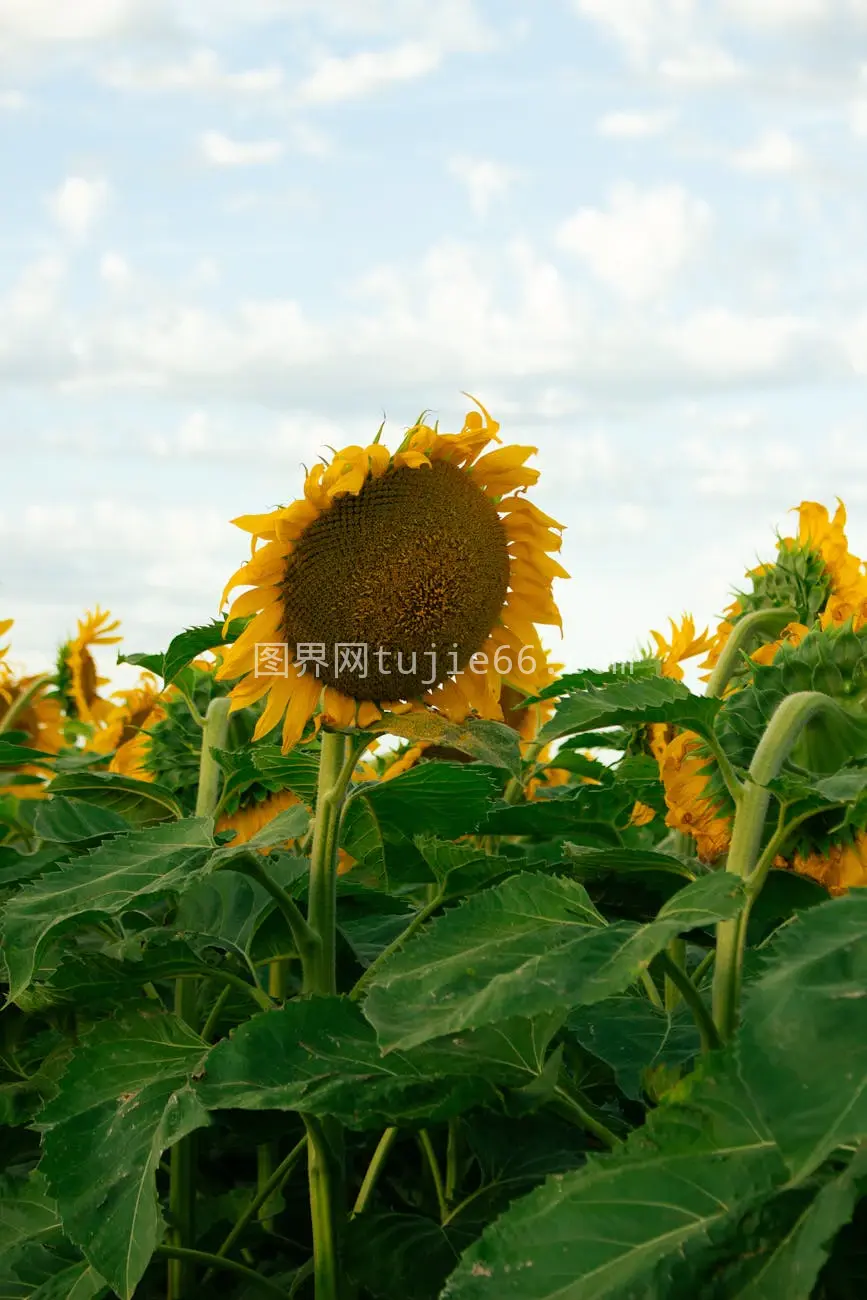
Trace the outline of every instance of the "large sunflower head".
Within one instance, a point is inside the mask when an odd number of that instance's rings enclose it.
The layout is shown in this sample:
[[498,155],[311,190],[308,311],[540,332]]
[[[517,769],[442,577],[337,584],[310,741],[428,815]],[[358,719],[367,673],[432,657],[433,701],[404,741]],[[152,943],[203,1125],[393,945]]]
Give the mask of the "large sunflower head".
[[546,684],[547,667],[536,624],[563,626],[552,593],[552,579],[569,575],[550,554],[561,547],[560,526],[521,494],[539,478],[525,463],[536,448],[514,445],[486,451],[500,428],[483,409],[469,413],[460,434],[444,434],[422,422],[410,429],[396,454],[377,442],[343,449],[307,475],[303,498],[288,507],[234,521],[253,536],[253,557],[230,578],[224,599],[238,587],[250,588],[234,600],[228,617],[255,615],[225,657],[217,676],[237,682],[232,691],[233,710],[268,697],[254,735],[258,740],[281,723],[284,751],[296,744],[321,701],[320,720],[336,727],[368,726],[386,712],[430,708],[457,722],[472,714],[501,720],[500,692],[504,680],[526,695]]
[[109,612],[103,612],[98,607],[92,612],[87,612],[79,622],[76,636],[62,647],[59,653],[57,675],[59,693],[63,698],[69,715],[82,723],[102,722],[112,711],[112,703],[100,695],[99,688],[107,684],[109,679],[99,676],[92,652],[93,647],[117,644],[123,638],[114,634],[119,626],[119,620],[112,620]]

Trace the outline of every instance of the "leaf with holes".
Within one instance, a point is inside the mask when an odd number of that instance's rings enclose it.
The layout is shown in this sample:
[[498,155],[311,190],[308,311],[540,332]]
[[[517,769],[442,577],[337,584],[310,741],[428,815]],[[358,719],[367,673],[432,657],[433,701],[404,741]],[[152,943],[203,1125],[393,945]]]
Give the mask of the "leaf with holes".
[[102,1022],[81,1043],[61,1080],[58,1093],[40,1115],[44,1153],[40,1167],[57,1202],[65,1232],[121,1297],[129,1300],[147,1266],[164,1228],[156,1193],[156,1171],[162,1152],[210,1120],[189,1082],[207,1053],[207,1046],[181,1019],[158,1013]]

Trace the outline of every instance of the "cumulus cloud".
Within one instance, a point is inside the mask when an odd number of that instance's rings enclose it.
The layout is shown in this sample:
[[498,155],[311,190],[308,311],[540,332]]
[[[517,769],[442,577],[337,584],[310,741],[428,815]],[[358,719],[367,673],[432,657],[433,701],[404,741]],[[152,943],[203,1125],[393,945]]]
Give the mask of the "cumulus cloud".
[[184,61],[169,63],[150,63],[134,62],[128,59],[113,63],[102,70],[101,79],[110,87],[125,91],[164,92],[170,91],[219,94],[233,94],[253,97],[269,94],[279,89],[283,82],[283,69],[274,63],[238,71],[227,71],[216,51],[208,48],[200,48],[192,51]]
[[300,102],[310,104],[324,104],[362,97],[371,94],[392,83],[410,81],[428,74],[438,66],[443,54],[437,46],[412,40],[387,49],[375,51],[359,51],[345,57],[331,56],[322,59],[307,78],[298,86],[297,94]]
[[658,135],[670,128],[674,120],[674,114],[669,110],[643,111],[618,111],[605,114],[597,122],[597,131],[601,136],[623,139],[644,139]]
[[761,174],[785,174],[800,170],[806,162],[805,150],[787,133],[778,129],[768,129],[751,145],[744,149],[732,152],[732,161],[735,166],[746,172]]
[[492,204],[504,198],[510,187],[519,177],[517,170],[498,162],[488,159],[481,159],[458,155],[449,160],[448,171],[465,185],[467,191],[472,212],[481,220],[487,216]]
[[208,164],[217,167],[239,167],[263,165],[273,163],[281,156],[284,147],[282,142],[277,140],[243,141],[233,139],[217,131],[212,130],[204,133],[200,138],[200,148],[203,157]]
[[75,175],[66,178],[50,197],[49,204],[53,218],[63,231],[72,239],[82,241],[87,238],[103,215],[109,201],[111,190],[107,180],[102,177],[91,178]]
[[710,226],[711,212],[708,204],[692,195],[680,185],[668,185],[644,190],[626,182],[613,189],[607,209],[584,207],[560,225],[557,241],[562,248],[578,257],[592,274],[623,298],[637,301],[654,297],[664,288],[698,249]]

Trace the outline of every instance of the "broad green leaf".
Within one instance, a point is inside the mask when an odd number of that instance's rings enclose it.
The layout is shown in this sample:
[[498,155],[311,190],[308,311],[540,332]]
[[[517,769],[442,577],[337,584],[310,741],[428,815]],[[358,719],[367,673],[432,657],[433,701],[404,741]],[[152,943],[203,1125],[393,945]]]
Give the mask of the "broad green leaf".
[[210,821],[205,819],[187,819],[108,839],[95,850],[29,884],[8,902],[0,927],[10,983],[9,998],[13,1001],[29,982],[49,941],[76,927],[122,913],[141,901],[182,891],[204,870],[213,848]]
[[446,748],[456,749],[474,759],[498,769],[504,769],[514,776],[521,775],[521,759],[518,733],[508,724],[508,717],[504,723],[482,720],[470,720],[462,724],[453,723],[442,717],[429,713],[401,715],[386,714],[379,723],[373,724],[369,729],[373,734],[391,734],[413,742],[427,741]]
[[736,915],[744,900],[742,883],[719,872],[696,881],[667,901],[656,919],[641,928],[626,922],[604,925],[582,886],[571,881],[523,873],[477,895],[435,920],[381,966],[369,989],[364,1008],[385,1050],[404,1049],[437,1037],[519,1016],[529,1018],[554,1010],[592,1004],[626,989],[674,935]]
[[678,858],[660,851],[637,849],[622,846],[609,849],[599,849],[567,842],[563,846],[564,857],[575,867],[577,877],[581,880],[596,880],[609,874],[640,877],[659,875],[682,881],[692,881],[697,874],[691,865]]
[[31,1293],[30,1300],[97,1300],[109,1294],[109,1289],[104,1279],[85,1259],[59,1271],[54,1277],[47,1280],[35,1291]]
[[443,763],[431,763],[404,773],[390,781],[367,787],[353,801],[365,802],[371,807],[380,826],[393,827],[409,837],[419,834],[437,835],[447,839],[475,831],[484,816],[494,792],[493,782],[486,774],[472,767]]
[[498,878],[515,873],[517,865],[509,858],[488,854],[476,845],[457,843],[419,836],[415,840],[416,846],[442,890],[444,901],[454,899],[475,891]]
[[539,741],[546,743],[566,735],[613,725],[635,725],[652,722],[672,723],[706,736],[711,732],[713,721],[720,707],[720,700],[710,697],[693,695],[684,684],[671,678],[651,676],[616,681],[602,686],[594,686],[567,696],[558,704],[554,717],[540,730]]
[[351,1128],[380,1127],[397,1122],[430,1122],[448,1117],[494,1097],[491,1088],[481,1079],[448,1070],[428,1056],[419,1060],[396,1053],[383,1058],[371,1027],[354,1004],[339,998],[321,998],[286,1003],[282,1008],[253,1017],[210,1051],[197,1094],[208,1109],[223,1108],[263,1110],[282,1109],[319,1116],[332,1115]]
[[59,1244],[50,1246],[30,1243],[3,1253],[0,1263],[0,1296],[5,1300],[96,1300],[109,1294],[109,1289],[103,1278],[66,1242],[60,1239]]
[[747,991],[739,1039],[741,1068],[746,1083],[764,1114],[796,1181],[806,1178],[839,1144],[867,1139],[867,891],[855,890],[802,913],[776,936],[765,972]]
[[23,853],[14,848],[0,846],[0,888],[21,883],[52,871],[61,863],[68,860],[69,850],[64,846],[51,843],[33,853]]
[[54,756],[28,746],[13,743],[4,737],[0,742],[0,768],[13,767],[25,764],[42,766],[50,768],[54,761]]
[[41,1173],[37,1172],[26,1178],[17,1179],[6,1176],[0,1178],[0,1257],[22,1243],[50,1237],[61,1227],[55,1201],[51,1196]]
[[34,819],[34,830],[42,839],[63,844],[70,844],[99,837],[130,831],[130,825],[124,818],[110,809],[78,799],[56,795],[41,802]]
[[620,1088],[629,1097],[638,1100],[641,1094],[643,1071],[659,1065],[679,1065],[699,1055],[700,1040],[691,1012],[681,1003],[673,1013],[655,1008],[645,996],[616,996],[590,1006],[576,1009],[568,1017],[567,1028],[584,1047],[613,1068]]
[[41,1168],[57,1201],[65,1232],[124,1300],[130,1300],[164,1228],[157,1199],[155,1177],[161,1154],[190,1132],[209,1121],[189,1082],[207,1053],[207,1046],[184,1022],[169,1014],[104,1021],[83,1040],[61,1081],[59,1092],[40,1115],[44,1152]]
[[205,1064],[203,1081],[198,1085],[198,1095],[207,1108],[284,1109],[314,1115],[333,1115],[351,1128],[379,1127],[396,1122],[432,1121],[454,1115],[494,1096],[486,1082],[469,1076],[449,1079],[449,1072],[427,1057],[419,1062],[398,1053],[383,1058],[371,1027],[354,1004],[336,997],[286,1003],[281,1009],[255,1016],[213,1048]]
[[660,663],[653,658],[646,658],[613,665],[606,670],[585,669],[574,673],[565,674],[547,686],[527,703],[533,703],[543,700],[556,698],[592,687],[603,687],[613,684],[648,678],[658,678],[660,673]]
[[[697,1295],[724,1296],[726,1300],[812,1300],[816,1279],[827,1261],[836,1233],[850,1220],[867,1174],[867,1149],[862,1147],[849,1166],[817,1191],[806,1187],[784,1190],[764,1206],[759,1215],[747,1214],[747,1221],[736,1224],[725,1242],[727,1258],[714,1257],[697,1277],[695,1272],[680,1285],[684,1297]],[[782,1227],[773,1232],[773,1218],[784,1216]]]
[[182,817],[182,811],[172,792],[157,784],[109,772],[76,772],[55,776],[48,788],[49,794],[73,797],[112,811],[132,824],[143,825]]
[[442,1294],[444,1300],[487,1300],[508,1296],[510,1300],[623,1300],[671,1295],[671,1273],[708,1246],[713,1236],[745,1206],[768,1194],[786,1175],[772,1139],[729,1062],[717,1060],[715,1073],[681,1088],[679,1098],[652,1111],[645,1128],[632,1134],[622,1149],[611,1156],[589,1157],[585,1168],[556,1177],[512,1205],[465,1254]]
[[436,1300],[443,1283],[458,1262],[461,1252],[473,1236],[455,1227],[443,1228],[433,1220],[418,1215],[391,1212],[387,1213],[367,1213],[351,1220],[346,1229],[344,1247],[346,1272],[351,1280],[364,1288],[364,1294],[379,1300]]
[[479,828],[481,834],[508,835],[527,835],[549,838],[567,837],[573,839],[590,837],[594,846],[619,846],[621,835],[628,825],[635,799],[630,792],[616,786],[584,786],[564,787],[548,796],[517,805],[501,803],[494,806]]
[[164,654],[146,654],[118,655],[118,662],[143,667],[161,677],[168,686],[190,662],[206,651],[234,642],[240,636],[250,619],[245,617],[231,620],[227,628],[223,619],[214,620],[210,624],[198,626],[188,629],[174,637]]

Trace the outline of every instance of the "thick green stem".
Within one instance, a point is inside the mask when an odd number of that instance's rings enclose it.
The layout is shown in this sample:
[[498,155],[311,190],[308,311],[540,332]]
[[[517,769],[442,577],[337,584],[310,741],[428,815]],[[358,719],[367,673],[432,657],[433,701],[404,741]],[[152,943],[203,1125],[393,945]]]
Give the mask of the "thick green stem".
[[[679,1003],[681,995],[678,983],[670,976],[667,967],[663,982],[664,994],[664,1009],[668,1012],[673,1012]],[[668,954],[672,963],[681,968],[685,966],[686,950],[686,943],[682,937],[674,937],[668,944]]]
[[620,1145],[620,1139],[588,1111],[579,1090],[566,1077],[561,1077],[561,1082],[556,1086],[553,1107],[567,1120],[593,1135],[611,1150]]
[[335,1224],[335,1208],[332,1197],[334,1182],[332,1171],[333,1156],[320,1121],[307,1115],[304,1119],[308,1138],[308,1177],[313,1246],[314,1286],[315,1300],[340,1300],[340,1283]]
[[44,686],[50,683],[53,679],[48,673],[37,678],[12,702],[7,711],[0,720],[0,733],[14,730],[14,722],[20,717]]
[[446,1201],[444,1185],[438,1159],[434,1150],[429,1133],[426,1129],[421,1129],[418,1136],[420,1146],[429,1168],[435,1191],[441,1223],[448,1217],[448,1206]]
[[[169,1204],[172,1228],[172,1245],[176,1251],[189,1251],[195,1244],[196,1161],[197,1133],[186,1136],[171,1149],[170,1158]],[[228,729],[230,701],[228,697],[217,697],[210,701],[203,731],[196,805],[195,812],[198,817],[212,817],[219,796],[221,772],[211,750],[225,748]],[[176,1252],[170,1259],[168,1270],[168,1300],[186,1300],[194,1294],[194,1270],[191,1259]],[[181,977],[175,983],[175,1011],[179,1018],[196,1027],[198,980]]]
[[783,607],[756,611],[743,617],[735,624],[706,687],[706,696],[721,697],[741,659],[762,635],[767,634],[773,637],[779,634],[787,624],[797,619],[798,615],[794,608]]
[[[818,713],[839,708],[830,697],[819,692],[798,692],[784,698],[772,716],[755,752],[744,787],[744,792],[735,817],[726,870],[740,877],[748,886],[761,858],[761,846],[771,793],[767,784],[777,777],[807,723]],[[722,1041],[727,1041],[735,1030],[738,1016],[744,943],[749,909],[745,907],[735,920],[720,922],[717,928],[716,961],[713,990],[713,1014]]]
[[308,902],[308,923],[318,939],[318,947],[304,962],[304,992],[310,994],[334,994],[336,989],[336,891],[339,826],[344,796],[355,765],[355,752],[348,756],[347,738],[339,733],[325,732],[322,737],[315,820],[311,857]]
[[697,988],[681,965],[673,960],[668,951],[662,951],[655,959],[664,973],[667,984],[670,981],[691,1010],[701,1038],[703,1052],[707,1052],[722,1046],[719,1034],[710,1012]]
[[383,1133],[368,1166],[352,1211],[352,1217],[362,1214],[366,1209],[384,1167],[385,1163],[398,1134],[398,1128],[394,1126],[386,1129]]
[[[304,969],[313,964],[320,945],[320,939],[293,898],[271,877],[265,867],[261,856],[254,852],[247,852],[244,856],[242,871],[247,875],[254,879],[271,895],[287,924]],[[238,868],[237,859],[230,859],[229,865]]]

